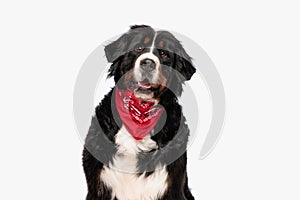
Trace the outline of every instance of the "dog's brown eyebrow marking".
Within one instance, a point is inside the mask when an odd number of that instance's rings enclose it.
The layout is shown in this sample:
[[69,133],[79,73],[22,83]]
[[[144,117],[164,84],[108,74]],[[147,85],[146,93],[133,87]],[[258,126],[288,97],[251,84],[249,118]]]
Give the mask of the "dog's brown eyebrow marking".
[[159,43],[159,47],[162,48],[163,48],[164,44],[164,41],[160,41]]
[[150,42],[150,38],[148,37],[147,36],[144,40],[144,44],[146,44]]

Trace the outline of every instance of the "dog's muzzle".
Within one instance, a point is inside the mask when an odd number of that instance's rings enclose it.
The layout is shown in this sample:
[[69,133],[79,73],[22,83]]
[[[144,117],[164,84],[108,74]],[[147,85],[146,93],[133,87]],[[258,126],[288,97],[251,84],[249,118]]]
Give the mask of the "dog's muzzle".
[[158,79],[160,62],[157,56],[149,52],[150,53],[145,53],[139,56],[136,61],[135,63],[134,72],[136,78],[138,82],[144,81],[145,79],[149,80],[150,83],[156,83],[157,79]]

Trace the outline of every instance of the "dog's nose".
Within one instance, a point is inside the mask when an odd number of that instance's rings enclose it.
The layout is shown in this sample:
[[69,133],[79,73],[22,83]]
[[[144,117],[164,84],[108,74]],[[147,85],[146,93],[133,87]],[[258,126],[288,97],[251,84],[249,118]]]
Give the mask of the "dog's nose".
[[145,71],[149,71],[149,72],[154,70],[156,67],[156,66],[155,62],[151,59],[145,58],[147,59],[143,59],[140,64],[141,69],[143,69]]

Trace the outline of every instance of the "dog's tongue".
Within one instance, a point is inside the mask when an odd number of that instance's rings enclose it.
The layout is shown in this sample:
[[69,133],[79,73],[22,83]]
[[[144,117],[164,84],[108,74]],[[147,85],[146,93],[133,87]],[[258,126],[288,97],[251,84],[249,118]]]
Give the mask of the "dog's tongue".
[[151,84],[149,80],[148,79],[144,79],[144,80],[138,83],[140,87],[145,88],[149,88],[147,89],[151,88]]
[[117,109],[122,121],[124,125],[128,131],[136,140],[140,140],[144,138],[154,127],[159,119],[162,113],[162,108],[158,106],[159,105],[154,106],[154,102],[150,101],[144,101],[141,99],[135,97],[133,91],[129,90],[120,90],[116,87],[115,96],[115,100]]

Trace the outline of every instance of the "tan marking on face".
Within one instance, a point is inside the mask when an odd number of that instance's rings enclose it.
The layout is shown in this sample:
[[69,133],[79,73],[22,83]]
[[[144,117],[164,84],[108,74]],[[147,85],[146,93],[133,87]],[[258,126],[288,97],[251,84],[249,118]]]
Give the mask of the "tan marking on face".
[[152,98],[156,99],[159,103],[160,100],[160,96],[166,87],[167,85],[167,79],[163,74],[160,68],[159,72],[159,76],[158,80],[156,84],[152,84],[153,89],[154,88],[158,88],[159,90],[159,94],[156,96]]
[[164,44],[164,41],[160,41],[159,43],[159,47],[162,48],[163,48]]
[[124,86],[128,88],[131,81],[135,79],[134,78],[133,70],[131,70],[125,74],[124,82]]
[[163,75],[161,71],[160,74],[160,78],[159,76],[160,83],[160,87],[159,91],[160,93],[166,88],[167,84],[167,78],[164,76]]
[[144,44],[146,44],[150,42],[150,38],[148,37],[147,36],[144,40]]

